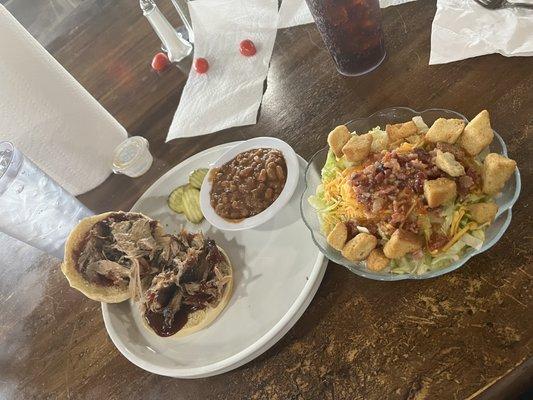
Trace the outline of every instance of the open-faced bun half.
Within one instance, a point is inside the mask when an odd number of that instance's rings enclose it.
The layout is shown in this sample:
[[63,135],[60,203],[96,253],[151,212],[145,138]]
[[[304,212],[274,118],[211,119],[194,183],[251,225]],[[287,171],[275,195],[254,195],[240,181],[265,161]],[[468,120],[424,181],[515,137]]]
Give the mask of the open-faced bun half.
[[[78,259],[81,251],[85,244],[87,236],[89,232],[97,222],[101,221],[115,214],[124,214],[128,217],[137,218],[141,217],[151,220],[148,216],[138,213],[108,212],[90,217],[88,217],[80,221],[76,227],[71,232],[66,242],[65,247],[64,261],[61,265],[61,270],[69,282],[70,286],[78,290],[92,300],[108,303],[118,303],[127,300],[130,296],[130,292],[127,285],[123,286],[101,285],[87,280],[80,272],[77,267]],[[158,222],[156,229],[160,234],[164,233]]]
[[[219,246],[217,246],[219,250],[223,255],[225,259],[224,269],[223,273],[231,278],[224,288],[224,291],[218,304],[214,307],[209,307],[189,313],[187,323],[176,333],[167,337],[174,338],[181,338],[190,335],[207,327],[220,315],[229,302],[232,294],[234,277],[233,272],[233,268],[226,252]],[[144,326],[154,334],[156,334],[148,324],[143,317]]]

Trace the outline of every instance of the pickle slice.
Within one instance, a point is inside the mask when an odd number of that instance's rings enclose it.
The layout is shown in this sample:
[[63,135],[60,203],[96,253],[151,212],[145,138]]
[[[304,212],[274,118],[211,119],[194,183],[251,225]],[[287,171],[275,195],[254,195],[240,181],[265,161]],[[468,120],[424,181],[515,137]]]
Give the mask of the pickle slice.
[[177,213],[182,213],[184,212],[183,205],[183,194],[185,190],[189,185],[183,185],[176,188],[172,191],[168,197],[167,202],[168,205],[170,209]]
[[203,181],[208,172],[208,168],[199,168],[201,169],[197,169],[190,173],[189,178],[189,184],[193,187],[197,189],[200,189]]
[[199,198],[200,196],[200,191],[197,189],[189,186],[184,189],[182,198],[183,208],[183,212],[186,218],[192,223],[196,224],[200,223],[204,219],[203,215],[201,211]]

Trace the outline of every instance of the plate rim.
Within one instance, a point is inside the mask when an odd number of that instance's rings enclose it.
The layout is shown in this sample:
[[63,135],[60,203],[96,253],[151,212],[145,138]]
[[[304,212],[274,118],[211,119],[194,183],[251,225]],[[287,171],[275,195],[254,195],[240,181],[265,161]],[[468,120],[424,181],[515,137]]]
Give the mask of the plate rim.
[[[119,335],[114,329],[110,319],[109,304],[101,303],[102,314],[105,328],[114,345],[124,357],[137,366],[147,371],[155,374],[177,378],[198,378],[216,375],[238,367],[254,359],[279,341],[297,321],[310,303],[322,281],[328,262],[327,258],[314,246],[317,252],[317,258],[305,284],[300,294],[280,320],[268,331],[256,341],[241,351],[223,360],[203,366],[188,368],[165,368],[146,361],[130,351],[123,343]],[[131,208],[132,211],[137,207],[143,196],[148,195],[153,191],[158,183],[169,176],[178,168],[182,168],[207,153],[238,144],[244,141],[236,141],[222,144],[203,150],[180,162],[156,180],[139,198]],[[307,161],[297,154],[298,158],[307,165]],[[295,200],[300,202],[299,197]],[[302,307],[302,312],[298,313]]]

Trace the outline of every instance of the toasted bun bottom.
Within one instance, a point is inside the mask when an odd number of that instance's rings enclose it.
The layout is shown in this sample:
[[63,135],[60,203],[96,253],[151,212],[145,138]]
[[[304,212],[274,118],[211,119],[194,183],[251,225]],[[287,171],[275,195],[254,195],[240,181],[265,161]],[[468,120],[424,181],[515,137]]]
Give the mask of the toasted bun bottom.
[[[189,314],[187,323],[176,334],[167,337],[170,338],[181,338],[190,335],[207,327],[215,320],[228,304],[232,294],[234,277],[233,273],[233,269],[228,256],[224,250],[218,246],[217,246],[223,255],[226,261],[226,267],[225,274],[229,274],[231,279],[225,287],[224,292],[220,301],[216,307],[208,307],[202,310],[195,311]],[[148,324],[143,315],[144,326],[151,332],[156,335],[157,335],[154,331]]]
[[[118,212],[109,212],[85,218],[79,222],[77,226],[72,230],[66,242],[64,260],[60,267],[69,282],[70,286],[78,290],[90,299],[101,302],[110,303],[118,303],[126,300],[131,297],[127,284],[123,287],[111,286],[104,286],[89,281],[77,270],[77,255],[81,249],[80,248],[85,241],[86,236],[95,224]],[[139,215],[145,218],[152,219],[140,213],[127,213],[131,215]],[[159,233],[163,234],[162,227],[158,224]]]

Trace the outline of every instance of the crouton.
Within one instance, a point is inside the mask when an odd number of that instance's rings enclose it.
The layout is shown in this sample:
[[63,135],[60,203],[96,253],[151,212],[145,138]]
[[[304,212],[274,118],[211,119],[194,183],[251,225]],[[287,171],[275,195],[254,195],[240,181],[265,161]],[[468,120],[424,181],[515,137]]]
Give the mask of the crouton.
[[498,210],[498,206],[493,202],[486,203],[480,203],[468,205],[467,209],[470,215],[477,223],[482,224],[489,222],[492,222]]
[[463,131],[465,127],[465,122],[461,119],[452,119],[438,118],[429,129],[425,135],[425,139],[430,142],[436,143],[437,142],[445,142],[451,144],[455,143]]
[[384,269],[388,265],[390,261],[384,254],[382,250],[375,248],[370,253],[366,261],[366,265],[369,270],[376,271],[380,271]]
[[347,242],[341,252],[343,256],[347,259],[351,261],[361,261],[366,259],[372,250],[376,247],[377,243],[377,238],[371,234],[365,233],[360,233],[354,237],[354,238]]
[[372,135],[367,133],[367,134],[356,136],[352,136],[350,140],[346,143],[342,149],[342,151],[346,158],[348,162],[358,163],[366,158],[370,152],[373,139]]
[[422,240],[418,236],[413,233],[401,229],[397,229],[391,236],[390,240],[386,243],[383,249],[383,252],[386,257],[390,259],[395,259],[400,258],[409,253],[418,250],[422,248]]
[[483,110],[473,119],[466,126],[458,142],[465,151],[473,157],[478,154],[493,141],[494,134],[490,124],[489,111]]
[[423,187],[424,195],[428,204],[432,208],[437,207],[451,200],[455,199],[457,192],[457,187],[456,182],[447,178],[439,178],[434,180],[426,180]]
[[409,122],[395,124],[391,125],[387,124],[386,129],[389,138],[389,142],[395,142],[401,139],[411,136],[416,135],[419,133],[417,125],[412,121],[407,121]]
[[327,243],[336,250],[341,251],[343,248],[346,242],[348,234],[348,230],[346,224],[343,222],[338,222],[333,229],[327,236]]
[[327,139],[327,142],[336,156],[339,157],[343,156],[342,150],[343,146],[351,139],[351,135],[348,129],[345,125],[340,125],[330,132]]
[[490,195],[500,192],[509,178],[513,175],[516,167],[516,162],[502,155],[494,153],[490,153],[486,157],[483,164],[482,181],[483,179],[483,192]]
[[457,161],[452,153],[448,152],[443,152],[437,148],[437,154],[435,159],[435,163],[437,167],[451,176],[454,177],[465,175],[465,170],[464,166]]

